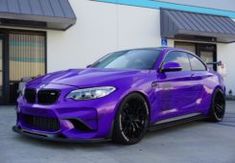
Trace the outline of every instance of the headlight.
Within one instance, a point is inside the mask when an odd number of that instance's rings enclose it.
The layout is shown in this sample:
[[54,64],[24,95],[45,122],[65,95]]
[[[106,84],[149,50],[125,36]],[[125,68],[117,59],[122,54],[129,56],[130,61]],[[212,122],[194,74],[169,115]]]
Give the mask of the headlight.
[[81,89],[75,90],[69,93],[69,96],[68,94],[67,98],[77,100],[87,100],[100,98],[108,95],[117,89],[114,87],[108,86],[104,86],[106,87],[96,87]]

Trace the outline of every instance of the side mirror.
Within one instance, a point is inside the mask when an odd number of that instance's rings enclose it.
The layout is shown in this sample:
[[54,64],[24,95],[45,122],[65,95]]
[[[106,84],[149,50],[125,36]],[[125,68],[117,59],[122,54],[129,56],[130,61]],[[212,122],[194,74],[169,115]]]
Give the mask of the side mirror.
[[181,71],[182,69],[181,65],[179,63],[175,62],[168,62],[164,64],[163,65],[160,70],[160,72],[170,72]]

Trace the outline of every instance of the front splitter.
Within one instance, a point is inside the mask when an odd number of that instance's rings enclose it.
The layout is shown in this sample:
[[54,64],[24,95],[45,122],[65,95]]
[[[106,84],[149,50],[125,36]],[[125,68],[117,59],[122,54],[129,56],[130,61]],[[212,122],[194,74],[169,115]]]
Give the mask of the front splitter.
[[14,126],[13,125],[12,130],[15,132],[21,135],[22,135],[33,138],[38,139],[50,141],[56,142],[60,142],[77,143],[92,143],[105,142],[110,141],[112,140],[107,138],[93,139],[72,139],[61,137],[60,135],[56,135],[44,134],[36,133],[21,129],[19,127],[15,126]]

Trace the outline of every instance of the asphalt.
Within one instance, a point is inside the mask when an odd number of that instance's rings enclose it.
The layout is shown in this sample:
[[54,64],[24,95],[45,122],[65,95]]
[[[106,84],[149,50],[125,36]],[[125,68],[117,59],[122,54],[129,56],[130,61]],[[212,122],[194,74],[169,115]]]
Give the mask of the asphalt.
[[11,129],[15,122],[15,111],[13,106],[0,106],[0,163],[55,163],[65,162],[74,163],[235,163],[235,101],[227,101],[227,110],[224,121],[220,123],[212,123],[204,121],[199,121],[158,131],[151,132],[147,133],[144,139],[136,145],[128,146],[117,145],[110,142],[84,144],[62,143],[51,142],[38,140],[21,136],[14,133]]

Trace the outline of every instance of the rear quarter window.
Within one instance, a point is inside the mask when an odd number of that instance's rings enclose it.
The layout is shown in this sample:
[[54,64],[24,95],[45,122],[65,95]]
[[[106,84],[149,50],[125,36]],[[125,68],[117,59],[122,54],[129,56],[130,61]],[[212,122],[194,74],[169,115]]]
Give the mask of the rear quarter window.
[[201,61],[196,57],[190,54],[188,54],[189,60],[191,64],[192,71],[206,71],[207,68],[206,67],[202,61]]

